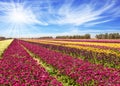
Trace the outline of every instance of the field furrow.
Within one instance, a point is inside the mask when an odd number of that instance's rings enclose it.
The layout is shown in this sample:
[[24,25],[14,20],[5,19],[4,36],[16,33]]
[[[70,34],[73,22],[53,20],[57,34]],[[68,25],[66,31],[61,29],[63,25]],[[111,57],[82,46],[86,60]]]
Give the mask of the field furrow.
[[75,80],[61,73],[60,72],[60,71],[53,66],[47,63],[41,59],[42,58],[32,52],[28,50],[28,49],[23,46],[26,51],[32,56],[34,60],[37,60],[38,64],[39,64],[43,67],[44,67],[47,72],[50,72],[48,73],[57,79],[57,80],[63,84],[63,86],[81,86],[79,84],[75,82]]
[[50,75],[41,65],[37,63],[37,61],[32,58],[27,52],[19,43],[20,42],[16,40],[15,39],[12,43],[5,52],[4,51],[3,57],[0,61],[0,86],[61,86],[63,85],[54,78],[55,77],[50,76]]
[[19,42],[29,50],[40,57],[42,60],[58,69],[61,73],[66,75],[70,77],[80,84],[80,85],[85,86],[85,85],[94,86],[116,86],[120,84],[120,75],[119,70],[112,68],[107,68],[100,65],[93,64],[89,62],[79,59],[71,57],[72,56],[65,55],[61,53],[49,50],[38,45],[22,41]]
[[100,64],[107,67],[114,68],[118,68],[119,70],[120,66],[120,54],[117,52],[115,52],[111,50],[101,49],[89,47],[82,46],[81,48],[81,46],[71,45],[59,45],[58,43],[54,44],[56,43],[52,44],[46,43],[34,42],[41,46],[49,49],[64,53],[65,54],[67,54],[76,58],[80,58],[87,61],[92,62],[90,63]]

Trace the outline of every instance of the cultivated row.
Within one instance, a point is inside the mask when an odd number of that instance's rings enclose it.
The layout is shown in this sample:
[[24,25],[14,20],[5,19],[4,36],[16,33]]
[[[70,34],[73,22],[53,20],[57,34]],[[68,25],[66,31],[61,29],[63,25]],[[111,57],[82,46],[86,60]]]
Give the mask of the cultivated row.
[[[63,53],[68,54],[70,55],[78,58],[78,57],[83,59],[87,61],[89,61],[96,64],[99,64],[113,68],[120,68],[120,54],[115,53],[114,55],[114,51],[112,54],[112,52],[108,52],[108,54],[105,53],[108,51],[104,50],[104,53],[103,50],[95,49],[88,48],[84,47],[80,49],[79,49],[80,47],[79,45],[79,48],[76,48],[76,46],[72,47],[72,45],[67,46],[61,45],[50,44],[42,43],[38,43],[40,46],[50,49],[59,51]],[[100,52],[101,50],[102,52]]]
[[20,41],[21,44],[31,51],[37,55],[43,60],[49,64],[53,65],[55,67],[62,73],[71,77],[72,78],[81,85],[87,85],[104,86],[119,86],[120,82],[120,71],[116,69],[108,68],[106,68],[100,65],[96,65],[82,60],[75,58],[70,57],[72,56],[65,55],[61,53],[50,50],[47,49],[35,44],[27,43],[29,42]]
[[33,60],[33,59],[23,48],[19,43],[20,42],[16,40],[15,39],[5,52],[3,56],[3,59],[0,60],[0,85],[5,86],[61,86],[63,85],[54,78],[49,75],[43,67],[36,62],[38,61]]

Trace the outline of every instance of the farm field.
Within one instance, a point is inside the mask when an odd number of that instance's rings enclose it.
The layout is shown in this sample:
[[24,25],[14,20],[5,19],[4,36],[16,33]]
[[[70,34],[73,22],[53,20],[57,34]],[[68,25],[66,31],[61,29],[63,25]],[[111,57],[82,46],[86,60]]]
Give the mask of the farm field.
[[0,59],[1,57],[1,56],[6,48],[7,48],[12,41],[13,40],[6,40],[4,41],[0,41]]
[[30,42],[38,43],[43,47],[53,50],[57,51],[58,52],[63,52],[61,53],[65,54],[75,57],[73,58],[77,58],[85,60],[91,62],[91,63],[100,64],[107,67],[114,68],[118,68],[119,70],[120,66],[120,40],[110,40],[112,41],[108,40],[26,40]]
[[14,39],[15,40],[11,40],[1,41],[2,45],[4,42],[4,48],[1,48],[4,52],[1,57],[0,62],[0,86],[119,86],[120,84],[120,54],[119,49],[120,41],[114,42],[113,40],[112,43],[109,39],[106,44],[106,40],[105,40],[101,42],[98,41],[94,42],[91,40],[88,41],[80,40],[75,41],[71,40],[46,40],[30,39],[26,39],[22,40]]
[[[120,84],[120,69],[119,44],[118,40],[117,43],[111,42],[106,43],[104,42],[95,42],[81,41],[59,40],[45,40],[31,39],[27,39],[21,40],[15,39],[13,40],[9,40],[3,41],[2,45],[5,41],[4,47],[6,45],[3,50],[4,52],[1,59],[0,60],[0,85],[3,86],[119,86]],[[119,47],[115,47],[114,44],[117,46]]]
[[61,0],[0,0],[0,86],[120,86],[120,0]]

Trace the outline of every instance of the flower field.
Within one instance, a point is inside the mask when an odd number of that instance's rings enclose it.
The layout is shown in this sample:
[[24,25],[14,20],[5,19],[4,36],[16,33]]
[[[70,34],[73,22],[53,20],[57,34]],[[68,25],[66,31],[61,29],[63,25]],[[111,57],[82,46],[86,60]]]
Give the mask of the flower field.
[[[120,86],[120,45],[120,41],[108,40],[100,40],[102,41],[94,40],[64,40],[44,40],[32,39],[20,40],[14,39],[13,41],[8,43],[4,44],[7,48],[2,55],[2,57],[0,61],[0,86]],[[10,44],[9,46],[7,45]]]
[[[38,43],[42,46],[46,48],[47,48],[58,51],[58,52],[62,52],[62,53],[70,55],[76,58],[78,58],[91,62],[96,64],[100,64],[107,67],[114,68],[118,68],[119,70],[120,66],[120,43],[117,43],[119,42],[120,42],[120,41],[115,42],[115,44],[113,40],[112,39],[112,43],[107,40],[103,40],[102,43],[98,41],[98,44],[97,42],[93,42],[96,40],[90,41],[90,40],[87,42],[83,42],[86,40],[80,40],[80,42],[76,42],[75,40],[75,42],[71,40],[67,41],[63,41],[59,40],[60,41],[52,40],[29,40],[27,41]],[[105,43],[106,42],[108,43]]]
[[3,55],[3,59],[0,60],[0,85],[5,86],[62,86],[62,84],[55,79],[56,78],[50,76],[49,73],[47,73],[43,67],[37,63],[38,62],[34,60],[19,43],[20,42],[16,40],[15,39],[12,43],[4,53]]

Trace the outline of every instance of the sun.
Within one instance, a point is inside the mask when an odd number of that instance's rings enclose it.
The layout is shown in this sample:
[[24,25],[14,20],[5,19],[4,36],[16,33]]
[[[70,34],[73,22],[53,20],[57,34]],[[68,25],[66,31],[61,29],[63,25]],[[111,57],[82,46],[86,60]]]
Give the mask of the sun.
[[1,23],[0,28],[4,31],[3,36],[18,37],[18,38],[24,34],[25,34],[24,37],[27,34],[28,35],[32,33],[30,32],[37,31],[35,32],[39,31],[38,25],[47,25],[47,23],[42,22],[42,20],[40,18],[39,13],[36,12],[36,8],[35,10],[31,5],[26,5],[26,2],[3,2],[1,3],[0,1],[0,25]]
[[23,8],[18,7],[13,9],[8,13],[8,17],[11,22],[20,24],[23,23],[27,23],[28,19],[28,15],[29,16],[23,9]]
[[10,16],[10,20],[17,23],[21,23],[26,21],[26,16],[23,12],[19,11],[13,11],[15,12],[11,12]]

